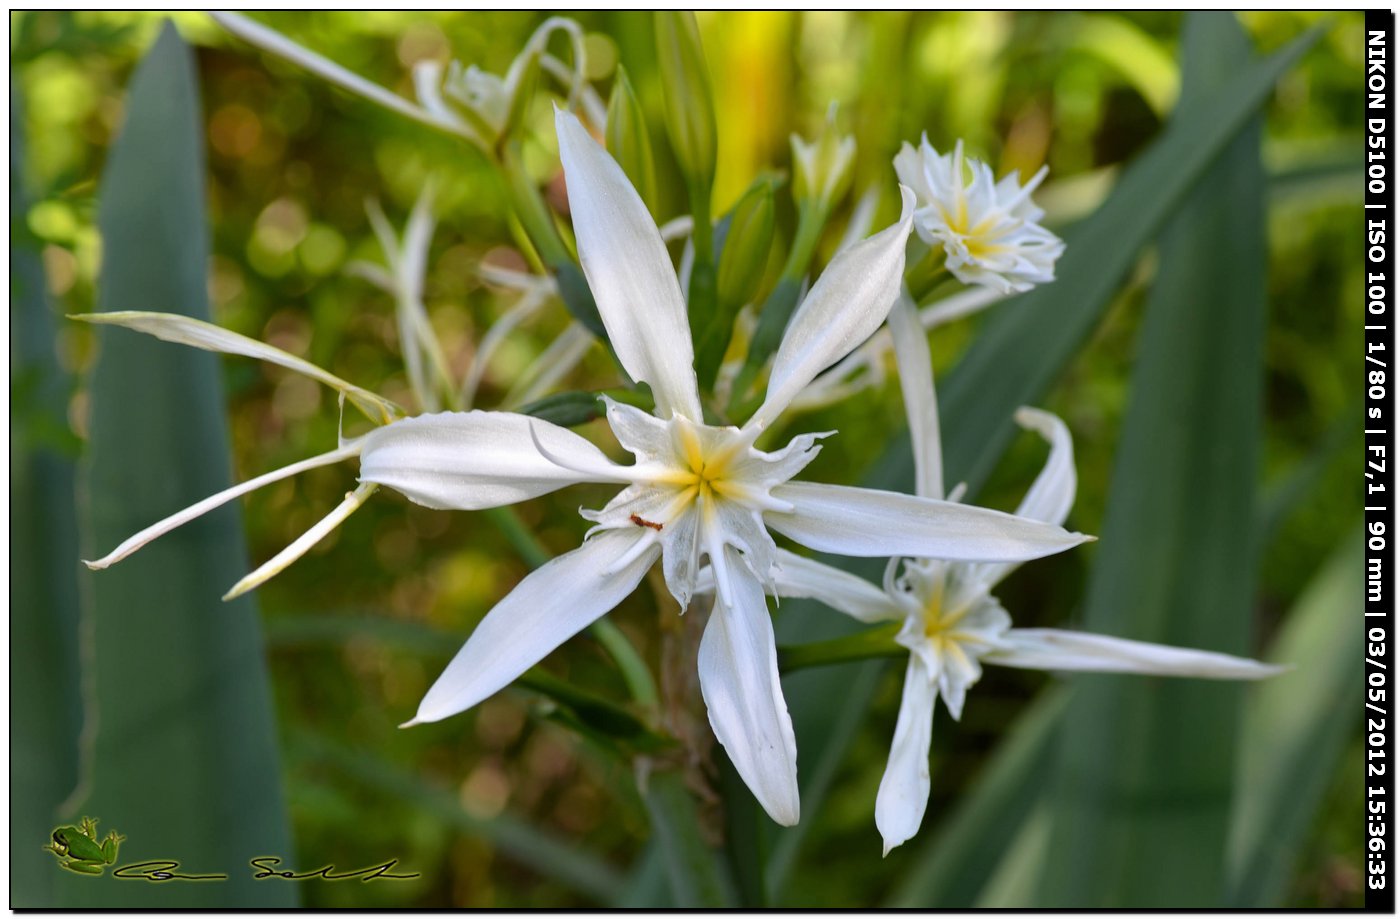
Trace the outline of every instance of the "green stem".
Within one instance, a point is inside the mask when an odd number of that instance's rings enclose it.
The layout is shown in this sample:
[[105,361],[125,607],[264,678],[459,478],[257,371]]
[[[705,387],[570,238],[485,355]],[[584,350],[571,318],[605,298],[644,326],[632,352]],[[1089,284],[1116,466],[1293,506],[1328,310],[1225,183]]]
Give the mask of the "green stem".
[[564,262],[572,262],[572,258],[557,230],[536,185],[524,167],[519,141],[511,141],[501,146],[499,164],[505,179],[512,209],[544,261],[552,267]]
[[909,651],[893,640],[901,628],[899,623],[891,623],[836,639],[778,648],[779,670],[784,673],[803,668],[841,663],[872,658],[905,656]]
[[717,298],[716,283],[716,268],[714,260],[714,231],[711,210],[711,190],[709,181],[690,182],[688,188],[693,222],[692,239],[694,254],[687,294],[687,312],[693,342],[701,342],[714,316]]
[[619,668],[633,700],[650,713],[658,712],[660,707],[658,689],[644,660],[620,628],[605,619],[598,619],[590,626],[593,636],[612,658]]
[[925,256],[916,263],[908,267],[905,274],[905,283],[915,303],[921,303],[947,274],[945,252],[940,246],[928,250]]

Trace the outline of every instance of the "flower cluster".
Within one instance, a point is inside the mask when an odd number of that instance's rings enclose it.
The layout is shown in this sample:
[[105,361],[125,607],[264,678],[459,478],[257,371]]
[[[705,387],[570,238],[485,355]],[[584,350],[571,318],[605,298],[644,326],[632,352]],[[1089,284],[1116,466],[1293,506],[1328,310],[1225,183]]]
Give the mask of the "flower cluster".
[[[647,386],[652,410],[600,395],[610,435],[634,460],[621,464],[569,427],[518,411],[472,410],[485,358],[515,326],[555,297],[564,280],[483,268],[493,281],[522,291],[520,302],[482,339],[477,365],[455,385],[423,303],[422,278],[433,228],[431,188],[425,192],[400,239],[377,208],[370,215],[388,264],[358,270],[395,298],[400,341],[420,414],[405,418],[404,409],[282,351],[204,323],[156,313],[113,313],[86,317],[190,345],[272,361],[334,387],[377,426],[324,454],[227,490],[138,533],[92,567],[109,566],[161,534],[255,488],[315,466],[359,458],[359,486],[332,514],[229,592],[240,593],[282,570],[382,486],[432,509],[467,511],[510,505],[582,482],[621,487],[602,508],[580,512],[592,525],[580,546],[534,570],[488,613],[427,693],[409,725],[448,718],[496,693],[631,594],[655,563],[679,607],[709,613],[694,659],[710,726],[739,774],[775,822],[798,822],[797,742],[783,693],[768,597],[810,597],[866,623],[898,623],[893,641],[909,652],[903,700],[874,814],[887,852],[916,833],[928,800],[931,721],[939,697],[956,720],[983,664],[1231,679],[1256,679],[1275,671],[1252,660],[1063,630],[1015,628],[991,590],[1019,564],[1074,547],[1091,538],[1064,529],[1077,489],[1070,432],[1063,421],[1044,411],[1023,407],[1015,420],[1051,444],[1047,464],[1014,514],[970,506],[944,488],[938,415],[926,330],[1051,279],[1064,243],[1038,224],[1044,213],[1030,201],[1046,170],[1025,183],[964,157],[961,141],[950,155],[906,144],[894,159],[902,210],[894,223],[863,239],[876,198],[868,195],[857,228],[797,301],[766,366],[767,386],[744,415],[700,387],[696,372],[695,303],[686,301],[697,250],[689,245],[678,273],[662,232],[628,174],[571,111],[598,102],[583,80],[581,32],[568,20],[548,19],[503,79],[472,68],[419,66],[416,107],[239,16],[220,17],[231,30],[376,101],[492,148],[508,129],[531,67],[541,67],[569,89],[554,123],[579,265],[609,347],[645,405]],[[893,349],[913,441],[917,483],[914,495],[801,480],[829,432],[796,433],[779,446],[758,446],[793,410],[843,397],[859,389],[852,368],[873,376]],[[836,136],[832,115],[820,142],[793,141],[796,194],[820,201],[808,216],[818,230],[848,186],[856,142]],[[911,291],[905,253],[914,234],[969,291],[921,306]],[[534,396],[565,377],[588,343],[587,331],[576,323],[543,358],[540,372],[511,391]],[[889,559],[882,587],[778,546],[774,533],[817,552]],[[568,34],[575,52],[572,72],[543,50],[555,30]],[[729,382],[738,368],[731,359],[716,377]]]

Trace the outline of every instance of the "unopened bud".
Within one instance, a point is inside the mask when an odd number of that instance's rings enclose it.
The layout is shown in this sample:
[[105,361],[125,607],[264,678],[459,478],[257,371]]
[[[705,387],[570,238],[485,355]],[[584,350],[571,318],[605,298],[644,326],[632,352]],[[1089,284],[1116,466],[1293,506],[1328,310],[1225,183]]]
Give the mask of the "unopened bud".
[[735,207],[728,226],[719,260],[717,286],[719,304],[738,308],[752,298],[763,278],[769,259],[774,227],[773,191],[771,183],[764,181],[752,186]]
[[640,196],[654,215],[656,211],[656,185],[652,149],[643,110],[623,67],[619,65],[608,105],[605,133],[606,147],[631,181]]
[[716,122],[711,84],[694,15],[688,11],[662,11],[654,14],[655,30],[659,70],[666,99],[666,126],[677,160],[689,184],[708,190],[713,182],[716,158]]

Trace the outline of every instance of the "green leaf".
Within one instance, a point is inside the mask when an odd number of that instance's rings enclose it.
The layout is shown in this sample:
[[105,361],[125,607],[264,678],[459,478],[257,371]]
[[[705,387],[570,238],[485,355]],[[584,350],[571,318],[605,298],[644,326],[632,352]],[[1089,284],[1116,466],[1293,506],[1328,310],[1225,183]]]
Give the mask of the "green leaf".
[[[1025,830],[1035,806],[1042,798],[1040,777],[1044,775],[1054,752],[1054,742],[1069,698],[1065,687],[1055,686],[1042,693],[1009,730],[974,785],[944,821],[941,830],[919,848],[910,868],[886,904],[887,908],[966,909],[976,906],[983,895],[992,892],[991,880],[1015,855],[1015,847],[1007,848],[1007,838]],[[1038,869],[1038,864],[1032,861],[1023,868]]]
[[[1257,119],[1242,132],[1185,201],[1162,236],[1160,267],[1140,334],[1131,401],[1122,432],[1099,553],[1090,582],[1083,626],[1087,631],[1248,656],[1258,554],[1254,504],[1262,395],[1262,344],[1265,314],[1264,176],[1259,153],[1261,126]],[[1124,676],[1080,675],[1066,716],[1052,788],[1050,854],[1042,876],[1041,906],[1078,908],[1219,906],[1224,889],[1225,841],[1233,784],[1243,687],[1239,684]],[[1229,14],[1192,14],[1184,26],[1181,124],[1200,130],[1198,117],[1259,72],[1246,64],[1250,43]]]
[[402,769],[367,750],[348,748],[319,733],[301,729],[292,737],[298,756],[327,762],[366,785],[415,804],[425,812],[469,835],[487,839],[505,855],[545,877],[553,878],[603,903],[611,902],[623,891],[623,878],[615,868],[571,843],[544,832],[507,813],[488,819],[475,816],[463,808],[458,796],[450,790],[426,782],[419,772]]
[[1227,907],[1266,907],[1280,905],[1294,866],[1346,744],[1356,735],[1356,721],[1338,714],[1359,711],[1363,700],[1363,607],[1361,526],[1350,528],[1354,536],[1334,553],[1289,614],[1267,657],[1270,662],[1295,665],[1296,671],[1249,688],[1239,744],[1236,800],[1228,847]]
[[[173,859],[191,873],[226,873],[227,882],[164,884],[64,875],[60,900],[73,907],[289,907],[298,901],[295,886],[254,881],[247,860],[264,854],[290,855],[269,687],[256,611],[250,598],[222,605],[218,595],[248,570],[238,506],[228,505],[154,543],[120,566],[88,577],[84,703],[92,730],[84,758],[84,793],[69,816],[90,816],[127,837],[119,860]],[[147,524],[231,484],[231,470],[218,362],[213,355],[117,330],[98,331],[101,353],[90,384],[92,410],[90,456],[82,475],[84,547],[89,553],[108,548]],[[207,318],[206,281],[208,250],[201,120],[193,56],[168,23],[131,80],[123,129],[109,156],[100,189],[98,223],[105,246],[98,304],[101,311],[153,309]]]
[[56,876],[52,855],[41,848],[58,823],[57,809],[77,785],[78,739],[82,716],[79,686],[78,536],[74,500],[74,460],[64,447],[69,382],[59,368],[55,351],[54,322],[46,296],[44,274],[37,244],[23,232],[29,201],[24,193],[21,98],[12,81],[10,186],[11,190],[11,406],[10,627],[13,644],[10,657],[11,727],[10,859],[12,908],[53,907]]
[[702,837],[695,796],[687,786],[681,770],[662,768],[641,777],[643,797],[652,825],[654,840],[662,852],[675,906],[681,908],[731,908],[737,905],[733,881],[725,871],[716,853]]
[[[939,386],[945,445],[945,468],[949,482],[967,481],[973,493],[983,483],[1015,431],[1011,415],[1021,405],[1034,404],[1056,380],[1090,334],[1144,248],[1192,190],[1204,172],[1268,100],[1275,82],[1321,34],[1316,28],[1265,60],[1245,62],[1233,79],[1208,98],[1180,111],[1159,139],[1128,168],[1101,209],[1066,234],[1067,249],[1057,266],[1057,281],[995,307],[964,357]],[[912,455],[906,439],[899,439],[882,462],[893,472],[912,475]]]

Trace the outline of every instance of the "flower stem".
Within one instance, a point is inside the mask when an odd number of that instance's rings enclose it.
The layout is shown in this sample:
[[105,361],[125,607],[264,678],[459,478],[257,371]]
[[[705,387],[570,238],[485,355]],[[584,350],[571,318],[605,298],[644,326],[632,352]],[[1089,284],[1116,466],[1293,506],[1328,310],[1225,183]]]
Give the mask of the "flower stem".
[[899,623],[892,623],[835,639],[792,646],[778,647],[779,670],[784,673],[808,667],[827,665],[871,658],[906,656],[908,651],[893,640],[899,629]]

